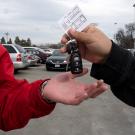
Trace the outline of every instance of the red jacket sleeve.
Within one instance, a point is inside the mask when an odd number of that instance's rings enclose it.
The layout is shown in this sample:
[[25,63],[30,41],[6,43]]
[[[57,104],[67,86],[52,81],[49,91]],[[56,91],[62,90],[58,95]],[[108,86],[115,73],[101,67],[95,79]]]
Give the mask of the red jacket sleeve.
[[29,83],[25,80],[16,80],[14,77],[14,70],[13,65],[8,53],[4,47],[0,45],[0,129],[6,131],[10,130],[24,127],[28,122],[31,118],[36,118],[47,115],[48,114],[54,109],[55,105],[56,104],[49,104],[45,102],[42,98],[40,94],[40,88],[41,84],[45,81],[41,80],[39,80],[32,83]]

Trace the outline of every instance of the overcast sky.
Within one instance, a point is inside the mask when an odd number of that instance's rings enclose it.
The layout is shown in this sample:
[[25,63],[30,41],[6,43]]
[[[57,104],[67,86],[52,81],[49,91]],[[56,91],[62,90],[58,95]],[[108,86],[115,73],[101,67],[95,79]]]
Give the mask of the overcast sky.
[[[135,21],[135,9],[132,4],[135,4],[135,0],[0,0],[0,37],[4,36],[5,31],[10,33],[10,37],[14,40],[15,35],[25,39],[29,37],[32,41],[32,43],[55,43],[59,42],[63,32],[59,26],[58,23],[59,19],[61,19],[66,12],[70,9],[76,5],[79,5],[89,22],[90,23],[97,23],[100,28],[110,37],[113,37],[113,35],[119,27],[123,28],[125,23],[126,24]],[[117,24],[114,23],[117,22]]]

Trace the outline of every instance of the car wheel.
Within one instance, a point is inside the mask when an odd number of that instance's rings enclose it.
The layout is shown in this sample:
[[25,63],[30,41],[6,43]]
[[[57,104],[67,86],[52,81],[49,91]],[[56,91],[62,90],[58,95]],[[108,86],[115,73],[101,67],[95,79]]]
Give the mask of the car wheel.
[[19,69],[14,69],[14,74],[17,74]]
[[49,71],[50,71],[50,68],[46,66],[46,70]]

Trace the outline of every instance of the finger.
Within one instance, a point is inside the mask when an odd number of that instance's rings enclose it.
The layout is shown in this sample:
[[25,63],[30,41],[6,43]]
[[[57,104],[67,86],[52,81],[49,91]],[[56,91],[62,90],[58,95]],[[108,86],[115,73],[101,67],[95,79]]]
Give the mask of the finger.
[[66,44],[70,39],[70,37],[66,34],[65,33],[62,37],[61,42],[62,44]]
[[76,98],[79,102],[80,103],[89,98],[89,97],[88,93],[84,91],[83,93],[82,93],[77,97]]
[[88,39],[86,34],[88,33],[83,32],[79,32],[74,29],[70,29],[68,32],[71,38],[75,39],[80,42],[88,42]]
[[89,98],[89,96],[87,92],[85,92],[84,95],[83,99],[85,100]]
[[104,80],[100,80],[100,83],[102,83],[101,86],[97,86],[99,85],[98,82],[95,82],[92,84],[87,85],[85,90],[88,94],[90,98],[94,98],[102,93],[108,89],[108,85],[107,85],[104,83],[101,82]]
[[89,98],[89,97],[87,93],[83,93],[85,94],[83,95],[80,97],[79,97],[77,101],[79,102],[76,104],[80,104],[81,103],[85,100]]
[[88,32],[90,30],[91,31],[96,28],[97,24],[91,23],[89,25],[82,30],[82,32]]
[[60,48],[60,52],[63,53],[67,52],[67,47],[65,45],[64,47]]
[[103,85],[95,91],[96,92],[92,94],[91,98],[94,98],[98,96],[104,92],[108,89],[108,86],[105,84]]
[[88,95],[92,95],[94,92],[96,88],[97,90],[97,84],[98,86],[97,82],[93,82],[95,83],[89,84],[86,85],[85,90],[88,94]]
[[89,29],[91,25],[90,24],[81,31],[83,32],[87,32]]
[[100,79],[102,80],[97,80],[98,87],[100,87],[104,82],[104,80]]
[[[61,39],[61,43],[64,44],[65,44],[72,38],[69,36],[72,36],[72,31],[71,33],[72,29],[69,29],[66,34],[63,35]],[[89,30],[90,26],[89,24],[86,28],[84,28],[82,32],[87,32]],[[73,31],[74,31],[74,30],[73,29]]]

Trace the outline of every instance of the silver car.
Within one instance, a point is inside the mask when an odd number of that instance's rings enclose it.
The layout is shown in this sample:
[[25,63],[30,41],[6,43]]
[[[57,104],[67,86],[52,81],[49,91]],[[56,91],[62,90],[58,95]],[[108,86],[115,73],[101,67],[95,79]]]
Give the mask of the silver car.
[[19,45],[15,44],[3,44],[4,47],[8,50],[10,57],[11,58],[14,65],[14,68],[15,70],[24,68],[28,66],[29,64],[27,58],[27,54],[25,50]]
[[38,61],[39,61],[39,57],[30,53],[29,54],[26,50],[27,56],[27,61],[28,59],[29,66],[33,66],[37,65]]

